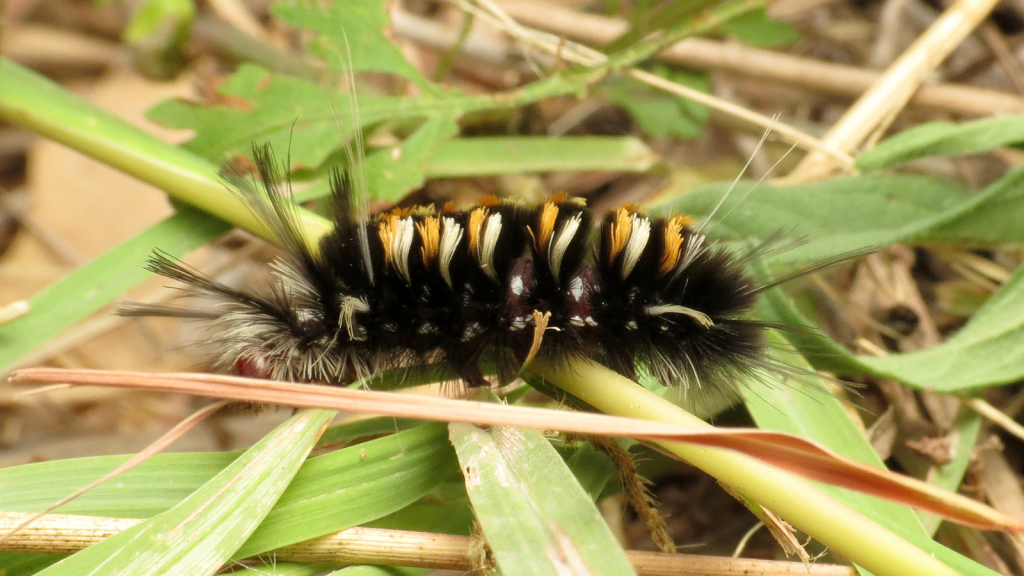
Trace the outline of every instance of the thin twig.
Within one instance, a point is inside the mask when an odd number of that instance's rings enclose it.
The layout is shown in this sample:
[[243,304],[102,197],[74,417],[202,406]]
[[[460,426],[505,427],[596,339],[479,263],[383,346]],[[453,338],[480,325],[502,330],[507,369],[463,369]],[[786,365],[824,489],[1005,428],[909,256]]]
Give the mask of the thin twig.
[[[852,98],[860,96],[881,78],[881,72],[745,46],[740,44],[699,38],[688,38],[659,53],[656,59],[695,69],[730,73],[813,90],[820,93]],[[598,47],[607,44],[630,28],[625,20],[589,14],[534,0],[501,0],[500,5],[509,14],[522,23]],[[969,116],[986,116],[1024,112],[1024,99],[1010,93],[949,83],[923,84],[911,97],[910,104]]]
[[984,417],[1018,438],[1024,441],[1024,427],[1013,419],[992,405],[979,398],[964,398],[964,402],[974,410]]

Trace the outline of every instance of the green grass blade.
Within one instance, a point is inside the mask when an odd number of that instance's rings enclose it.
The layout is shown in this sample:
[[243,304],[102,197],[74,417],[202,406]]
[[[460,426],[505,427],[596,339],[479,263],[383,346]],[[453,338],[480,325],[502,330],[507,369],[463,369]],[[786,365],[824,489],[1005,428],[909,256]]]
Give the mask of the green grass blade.
[[17,553],[4,553],[0,555],[0,573],[4,576],[29,576],[37,573],[63,558],[59,556],[39,554]]
[[[244,555],[258,553],[382,518],[416,501],[457,471],[454,452],[446,439],[447,433],[444,424],[427,424],[419,427],[312,458],[306,461],[259,527],[238,553]],[[102,484],[59,509],[59,513],[124,517],[149,518],[170,509],[233,463],[238,455],[234,453],[198,453],[194,454],[159,454],[113,481]],[[38,511],[105,474],[128,457],[110,456],[64,460],[0,469],[0,509],[7,511]]]
[[456,177],[481,175],[603,170],[637,172],[647,171],[658,161],[658,157],[641,140],[630,137],[476,137],[456,139],[437,147],[426,161],[426,173],[433,177]]
[[175,257],[179,257],[225,233],[230,228],[220,220],[193,209],[182,207],[178,212],[117,246],[33,296],[30,301],[31,310],[29,314],[0,327],[0,373],[45,341],[104,306],[152,274],[143,268],[155,246]]
[[44,575],[75,575],[82,574],[139,576],[173,574],[214,574],[225,564],[260,523],[297,472],[322,430],[335,414],[331,411],[309,410],[301,412],[269,434],[191,495],[171,509],[83,551],[40,573]]
[[445,441],[446,430],[443,424],[431,423],[405,432],[365,443],[312,459],[304,466],[259,528],[238,552],[239,558],[259,553],[374,520],[403,508],[426,494],[456,471],[455,453]]
[[624,553],[590,499],[556,452],[537,430],[494,426],[489,432],[468,424],[453,423],[449,426],[451,440],[456,449],[473,506],[499,567],[505,574],[528,575],[554,575],[566,573],[602,575],[609,574],[635,574]]
[[316,563],[303,563],[279,562],[277,563],[267,563],[248,566],[246,570],[242,571],[236,571],[235,574],[239,576],[318,576],[330,572],[337,565]]
[[1024,142],[1024,116],[998,116],[958,124],[944,121],[926,123],[913,127],[887,139],[858,157],[856,166],[865,172],[890,168],[922,157],[976,153],[998,147]]
[[[884,469],[885,465],[866,439],[851,421],[840,401],[817,383],[806,382],[772,384],[752,383],[744,396],[748,409],[760,428],[783,431],[811,439],[847,457]],[[874,497],[834,487],[822,486],[824,490],[965,575],[991,576],[995,573],[930,539],[915,511],[909,508]],[[786,342],[776,333],[772,332],[770,339],[784,362],[797,367],[808,367],[794,351],[783,351]],[[957,489],[960,478],[956,478],[952,488]],[[955,469],[947,474],[955,474]]]

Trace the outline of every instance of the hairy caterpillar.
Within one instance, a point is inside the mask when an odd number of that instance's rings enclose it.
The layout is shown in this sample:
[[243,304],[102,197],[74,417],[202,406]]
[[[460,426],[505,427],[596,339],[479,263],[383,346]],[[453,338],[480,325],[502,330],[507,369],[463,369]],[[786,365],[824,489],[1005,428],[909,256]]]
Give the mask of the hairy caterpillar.
[[[709,242],[701,226],[688,216],[651,217],[635,206],[623,206],[605,216],[596,235],[591,234],[592,215],[581,200],[558,196],[536,206],[489,198],[467,209],[422,207],[394,209],[375,216],[361,216],[350,175],[337,170],[332,174],[333,229],[311,250],[300,228],[287,183],[269,146],[254,148],[258,184],[235,173],[227,178],[287,253],[272,265],[275,279],[261,290],[250,293],[229,287],[158,253],[151,260],[149,270],[184,283],[219,303],[212,307],[127,305],[120,314],[135,316],[169,316],[205,320],[215,365],[245,375],[306,382],[343,383],[391,368],[432,364],[456,373],[470,386],[485,386],[485,368],[494,369],[501,383],[514,379],[534,344],[535,311],[550,316],[537,355],[552,362],[574,357],[593,357],[628,377],[643,367],[665,385],[717,391],[743,376],[779,368],[766,354],[766,323],[749,317],[760,292],[790,278],[763,284],[754,279],[747,267],[777,246],[773,238],[741,254]],[[828,260],[798,274],[834,263]]]

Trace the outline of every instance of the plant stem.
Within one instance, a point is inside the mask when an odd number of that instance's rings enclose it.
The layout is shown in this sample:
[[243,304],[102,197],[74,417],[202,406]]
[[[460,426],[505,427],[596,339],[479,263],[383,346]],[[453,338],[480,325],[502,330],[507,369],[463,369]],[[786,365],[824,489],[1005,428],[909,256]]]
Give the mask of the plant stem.
[[[857,564],[879,576],[952,576],[958,573],[929,554],[803,479],[736,452],[679,443],[659,443],[667,450],[708,473],[738,492],[778,514],[785,520]],[[698,427],[709,427],[707,423],[612,371],[591,361],[572,361],[557,367],[535,361],[528,369],[604,413]]]

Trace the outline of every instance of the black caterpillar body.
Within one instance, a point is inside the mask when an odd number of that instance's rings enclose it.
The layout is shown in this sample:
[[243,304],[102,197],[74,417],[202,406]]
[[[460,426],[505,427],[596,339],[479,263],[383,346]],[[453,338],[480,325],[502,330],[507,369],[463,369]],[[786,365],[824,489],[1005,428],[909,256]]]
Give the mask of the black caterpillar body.
[[254,150],[261,186],[239,177],[231,179],[254,213],[271,229],[287,255],[273,264],[275,280],[259,292],[244,292],[225,285],[158,253],[150,262],[150,271],[181,281],[219,303],[207,308],[135,305],[120,313],[209,319],[207,343],[220,369],[237,369],[241,374],[285,380],[338,384],[396,367],[436,364],[455,371],[470,387],[486,385],[483,367],[494,368],[501,383],[513,379],[537,342],[534,312],[550,314],[536,354],[547,361],[590,356],[631,378],[641,366],[666,385],[707,388],[728,386],[739,377],[767,368],[764,323],[749,317],[759,293],[770,286],[759,284],[747,270],[749,263],[764,252],[765,245],[741,255],[707,242],[699,226],[685,215],[655,218],[630,205],[604,217],[596,243],[591,239],[592,217],[582,201],[559,196],[536,207],[491,199],[464,210],[424,208],[397,209],[366,219],[356,215],[347,178],[339,173],[331,177],[335,208],[333,229],[312,250],[305,241],[285,182],[269,147]]

